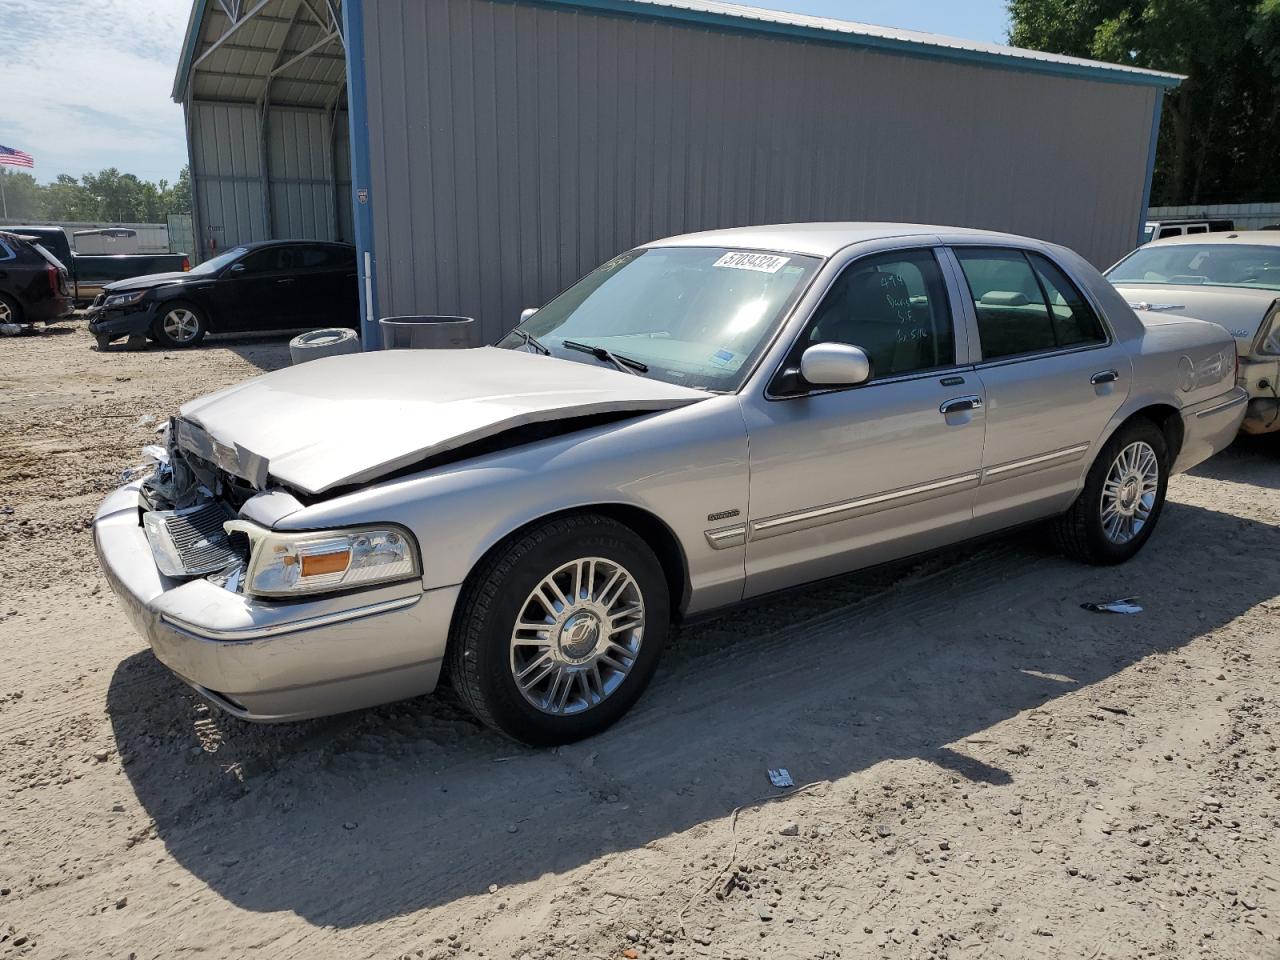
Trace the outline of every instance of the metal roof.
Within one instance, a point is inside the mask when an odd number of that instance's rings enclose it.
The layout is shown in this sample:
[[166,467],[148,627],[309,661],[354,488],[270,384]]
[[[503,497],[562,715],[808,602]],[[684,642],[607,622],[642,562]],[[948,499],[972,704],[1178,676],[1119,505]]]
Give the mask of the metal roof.
[[1183,75],[941,35],[830,18],[825,18],[711,0],[532,0],[564,6],[629,13],[764,31],[891,50],[906,54],[980,63],[1006,68],[1089,77],[1100,80],[1174,87],[1187,78]]
[[180,103],[189,93],[194,99],[251,102],[268,99],[275,105],[330,107],[339,96],[346,77],[345,53],[340,28],[340,0],[194,0],[172,96]]
[[[308,106],[327,106],[346,77],[341,32],[341,0],[194,0],[172,96],[181,102],[189,92],[197,99],[256,101],[263,95],[269,77],[272,102]],[[512,0],[552,6],[676,21],[730,29],[769,33],[819,42],[840,43],[902,54],[1016,70],[1063,75],[1101,81],[1173,87],[1185,79],[1182,75],[922,32],[785,12],[711,0]]]

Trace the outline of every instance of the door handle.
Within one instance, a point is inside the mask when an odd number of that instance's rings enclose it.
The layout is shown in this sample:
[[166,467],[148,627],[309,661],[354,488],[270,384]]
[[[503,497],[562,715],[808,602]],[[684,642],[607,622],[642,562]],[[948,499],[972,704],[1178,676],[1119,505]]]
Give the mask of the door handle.
[[1105,384],[1117,382],[1119,378],[1119,374],[1117,370],[1112,369],[1098,372],[1093,374],[1090,379],[1090,383],[1095,386]]
[[939,410],[943,415],[978,410],[982,408],[983,404],[981,397],[974,395],[949,399],[940,405]]
[[283,278],[276,280],[277,284],[289,284],[295,282],[295,278]]

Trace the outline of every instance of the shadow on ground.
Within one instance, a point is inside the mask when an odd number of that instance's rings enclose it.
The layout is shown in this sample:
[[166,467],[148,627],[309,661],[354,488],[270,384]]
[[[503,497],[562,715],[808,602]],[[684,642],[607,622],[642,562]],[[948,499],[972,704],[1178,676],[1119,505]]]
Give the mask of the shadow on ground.
[[1189,475],[1238,483],[1245,483],[1269,489],[1280,490],[1280,433],[1260,435],[1239,434],[1230,447],[1189,471]]
[[[328,720],[282,727],[254,727],[206,710],[146,652],[121,663],[109,690],[108,708],[126,774],[172,856],[220,895],[247,911],[293,911],[315,924],[349,928],[560,872],[706,824],[770,792],[765,768],[786,766],[798,783],[845,778],[891,758],[917,758],[983,784],[1012,783],[998,749],[983,758],[964,740],[1030,708],[1111,677],[1152,653],[1174,650],[1273,596],[1280,574],[1280,537],[1271,525],[1172,502],[1144,554],[1124,567],[1100,569],[1074,565],[1040,548],[1034,536],[953,550],[923,561],[837,579],[676,633],[654,686],[629,717],[600,737],[556,751],[528,751],[477,727],[446,694]],[[1151,592],[1153,577],[1196,587],[1163,593],[1138,617],[1084,612],[1079,603]],[[1252,556],[1250,577],[1239,576],[1238,553]]]

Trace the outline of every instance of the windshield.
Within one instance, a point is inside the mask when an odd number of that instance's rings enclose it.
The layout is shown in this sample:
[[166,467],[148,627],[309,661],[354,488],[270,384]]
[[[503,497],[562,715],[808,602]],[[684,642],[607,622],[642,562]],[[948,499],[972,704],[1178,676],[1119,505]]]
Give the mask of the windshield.
[[1280,290],[1280,246],[1251,246],[1227,243],[1179,243],[1144,247],[1137,250],[1110,270],[1106,276],[1112,283],[1179,284],[1233,286]]
[[192,268],[189,273],[195,275],[208,275],[215,274],[247,252],[248,248],[241,246],[229,249],[218,255]]
[[[544,307],[516,329],[536,339],[556,356],[580,362],[612,365],[607,358],[564,346],[565,340],[600,348],[647,367],[646,376],[709,391],[737,390],[780,322],[822,263],[818,257],[725,248],[661,247],[631,251],[604,264]],[[512,349],[535,349],[524,337],[512,332],[497,345]]]

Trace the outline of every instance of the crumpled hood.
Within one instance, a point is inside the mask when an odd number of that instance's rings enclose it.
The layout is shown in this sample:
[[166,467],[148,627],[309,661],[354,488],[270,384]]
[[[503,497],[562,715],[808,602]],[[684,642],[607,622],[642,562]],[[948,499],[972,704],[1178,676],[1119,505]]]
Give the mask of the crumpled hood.
[[195,282],[212,279],[210,277],[178,271],[145,275],[112,282],[104,285],[102,289],[109,293],[113,293],[158,287],[178,283]]
[[1263,321],[1280,298],[1280,293],[1274,290],[1192,284],[1146,284],[1134,282],[1118,282],[1113,284],[1131,306],[1145,305],[1147,310],[1169,315],[1190,317],[1214,322],[1224,327],[1237,342],[1237,353],[1247,355]]
[[[266,475],[304,493],[317,494],[337,486],[368,481],[432,455],[529,423],[604,413],[659,411],[706,399],[707,393],[602,367],[519,351],[487,347],[468,350],[390,350],[319,359],[264,375],[185,404],[180,411],[179,442],[235,474],[260,484]],[[182,420],[201,429],[184,430]]]

